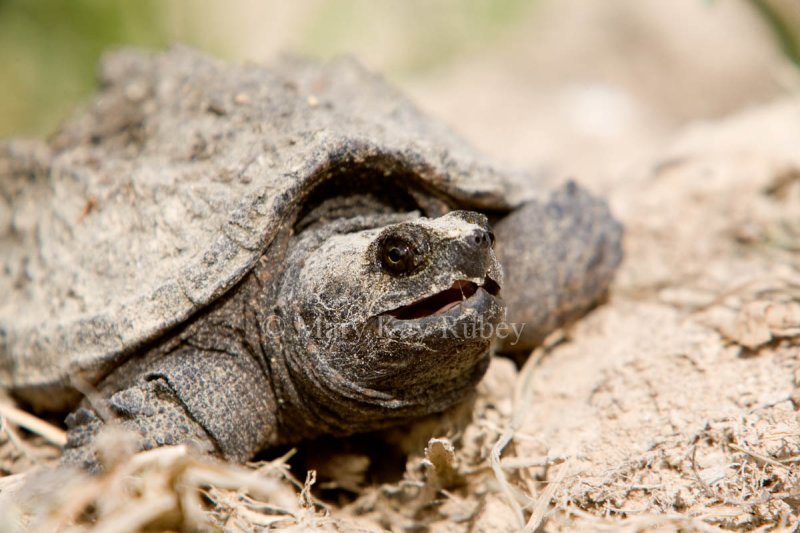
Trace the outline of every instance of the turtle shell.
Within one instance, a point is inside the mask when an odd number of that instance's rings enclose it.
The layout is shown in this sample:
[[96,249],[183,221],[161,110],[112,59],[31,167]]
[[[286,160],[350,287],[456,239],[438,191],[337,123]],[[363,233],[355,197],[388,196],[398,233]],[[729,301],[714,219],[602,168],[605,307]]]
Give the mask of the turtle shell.
[[398,174],[420,180],[430,192],[461,208],[506,210],[525,198],[510,193],[510,173],[497,171],[444,126],[428,118],[381,79],[347,58],[324,64],[284,58],[269,66],[225,64],[184,47],[157,54],[122,50],[109,55],[100,63],[100,89],[81,113],[67,123],[47,142],[6,141],[0,145],[0,300],[0,386],[39,392],[25,395],[39,405],[58,402],[44,392],[70,388],[76,376],[92,382],[145,343],[152,342],[230,289],[251,269],[283,224],[291,224],[308,193],[335,174],[368,167],[375,180]]

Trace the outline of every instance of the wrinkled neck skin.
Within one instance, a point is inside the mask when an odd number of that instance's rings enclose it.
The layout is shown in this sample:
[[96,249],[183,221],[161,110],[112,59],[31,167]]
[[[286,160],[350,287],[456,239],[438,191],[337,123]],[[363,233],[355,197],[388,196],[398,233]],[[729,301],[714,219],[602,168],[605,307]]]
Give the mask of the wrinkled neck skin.
[[[430,325],[387,320],[383,313],[401,300],[418,299],[441,290],[467,274],[449,269],[450,257],[443,257],[441,271],[422,279],[409,279],[406,284],[380,283],[383,277],[363,260],[363,248],[387,226],[424,219],[417,213],[373,212],[332,221],[322,216],[288,241],[279,279],[274,279],[274,313],[260,327],[266,353],[273,353],[268,362],[277,409],[276,441],[267,445],[283,444],[324,434],[343,435],[378,429],[446,409],[467,396],[486,371],[491,339],[454,339]],[[260,268],[274,268],[274,261],[261,262],[253,275],[264,276]],[[498,308],[490,318],[494,321],[501,320],[504,309]],[[471,277],[483,279],[486,267]],[[462,321],[475,319],[469,312],[465,312]]]

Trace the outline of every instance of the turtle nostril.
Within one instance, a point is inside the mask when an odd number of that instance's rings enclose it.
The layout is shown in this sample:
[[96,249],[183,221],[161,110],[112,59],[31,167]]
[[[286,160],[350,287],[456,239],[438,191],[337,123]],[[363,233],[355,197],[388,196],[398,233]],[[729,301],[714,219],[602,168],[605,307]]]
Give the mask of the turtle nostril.
[[493,239],[489,232],[483,229],[479,229],[474,231],[467,239],[471,244],[479,248],[488,248],[492,245]]

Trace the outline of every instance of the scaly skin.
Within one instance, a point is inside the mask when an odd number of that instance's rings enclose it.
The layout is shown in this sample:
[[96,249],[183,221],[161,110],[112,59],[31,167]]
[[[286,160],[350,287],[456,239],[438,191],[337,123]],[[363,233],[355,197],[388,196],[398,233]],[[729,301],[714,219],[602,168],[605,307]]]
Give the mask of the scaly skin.
[[580,318],[604,298],[616,270],[622,259],[622,226],[612,216],[606,203],[589,194],[571,181],[552,194],[547,202],[529,202],[495,223],[494,230],[498,242],[496,252],[505,274],[503,297],[507,307],[507,322],[525,325],[518,340],[511,336],[498,341],[498,351],[512,357],[519,363],[554,330]]

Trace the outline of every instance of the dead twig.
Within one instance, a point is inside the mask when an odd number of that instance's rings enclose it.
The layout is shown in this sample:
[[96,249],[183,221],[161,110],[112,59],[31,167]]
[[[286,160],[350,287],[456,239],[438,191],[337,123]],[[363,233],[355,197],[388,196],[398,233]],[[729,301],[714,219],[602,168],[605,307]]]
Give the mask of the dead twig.
[[708,497],[716,499],[718,498],[706,481],[702,479],[697,468],[696,459],[697,446],[695,445],[692,450],[692,469],[696,479],[700,484],[703,491]]
[[0,433],[5,433],[13,447],[26,458],[36,465],[40,462],[38,460],[25,444],[15,430],[8,423],[7,419],[1,416],[0,417]]
[[0,416],[9,422],[24,429],[40,436],[49,442],[57,446],[62,447],[66,444],[67,440],[66,433],[59,428],[31,414],[4,402],[0,402]]
[[769,464],[773,466],[779,467],[790,471],[791,467],[776,460],[766,456],[750,450],[744,448],[732,443],[728,443],[728,447],[734,450],[747,455],[763,463]]
[[549,506],[554,496],[556,491],[562,484],[571,468],[572,463],[568,461],[559,467],[558,473],[554,480],[548,484],[546,488],[537,500],[532,513],[528,521],[523,530],[524,533],[532,533],[537,530],[542,524]]
[[500,458],[504,449],[513,439],[516,432],[521,427],[528,412],[524,407],[529,405],[528,398],[533,387],[532,382],[533,369],[537,366],[545,353],[544,349],[537,349],[525,363],[518,378],[514,393],[514,405],[510,425],[502,434],[492,449],[490,456],[490,463],[496,479],[514,514],[519,529],[523,529],[526,524],[522,509],[504,471]]

